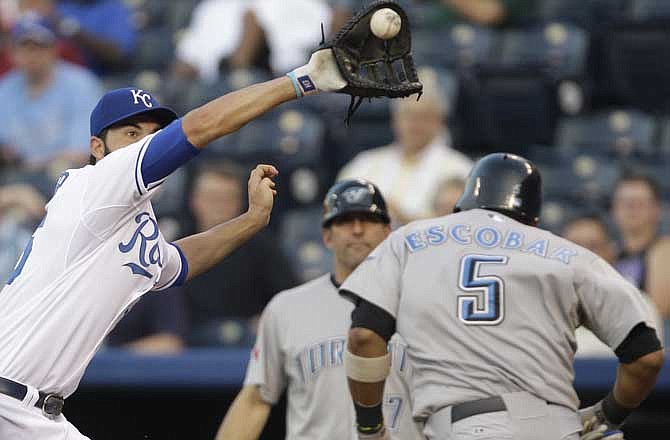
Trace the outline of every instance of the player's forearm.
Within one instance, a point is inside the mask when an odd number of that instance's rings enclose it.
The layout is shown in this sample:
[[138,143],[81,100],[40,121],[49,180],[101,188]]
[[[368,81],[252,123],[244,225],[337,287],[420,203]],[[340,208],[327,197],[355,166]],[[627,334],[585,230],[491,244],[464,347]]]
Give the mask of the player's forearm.
[[291,81],[287,76],[251,86],[227,94],[191,111],[183,117],[183,129],[188,140],[197,148],[202,149],[211,142],[221,137],[236,131],[249,122],[282,103],[289,101],[296,98],[296,91]]
[[[369,330],[360,328],[350,329],[348,344],[348,350],[355,355],[367,358],[374,358],[384,356],[388,353],[387,348],[387,344],[380,336]],[[383,397],[384,381],[372,383],[367,383],[349,379],[349,386],[353,399],[358,403],[369,406],[378,404]]]
[[265,219],[258,215],[248,212],[230,221],[216,226],[206,231],[180,239],[175,242],[185,255],[189,267],[188,280],[206,271],[219,262],[226,256],[249,239],[267,224]]
[[216,440],[254,440],[258,439],[267,421],[271,409],[270,405],[260,399],[257,388],[253,386],[245,386],[238,395],[228,411],[217,433]]
[[657,379],[659,373],[663,365],[664,358],[663,349],[655,352],[648,354],[629,364],[621,364],[617,372],[617,377],[613,393],[617,403],[626,408],[634,408],[638,407],[651,391]]
[[476,23],[486,25],[492,25],[499,24],[505,17],[505,10],[500,0],[442,0],[446,5],[456,9],[462,15],[468,19]]

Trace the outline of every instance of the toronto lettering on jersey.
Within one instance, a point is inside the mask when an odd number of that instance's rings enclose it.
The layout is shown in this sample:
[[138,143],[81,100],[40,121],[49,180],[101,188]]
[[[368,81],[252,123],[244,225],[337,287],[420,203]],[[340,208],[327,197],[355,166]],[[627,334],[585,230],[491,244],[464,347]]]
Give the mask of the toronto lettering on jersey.
[[[300,377],[302,383],[305,384],[316,379],[320,373],[326,369],[343,366],[343,353],[346,348],[346,336],[339,336],[320,342],[311,345],[305,348],[295,356],[295,361]],[[388,350],[391,355],[391,365],[399,374],[404,374],[407,369],[407,361],[406,346],[395,341],[391,341],[388,345]]]
[[137,246],[138,250],[136,262],[129,262],[123,265],[130,268],[133,274],[143,276],[151,279],[155,275],[147,270],[150,266],[155,265],[162,267],[162,260],[160,250],[158,243],[159,231],[156,221],[151,216],[148,212],[142,212],[136,216],[134,220],[138,225],[131,238],[127,243],[119,242],[118,249],[123,253],[131,253]]
[[459,245],[467,245],[474,244],[483,249],[489,250],[496,248],[506,250],[513,250],[540,257],[559,261],[565,264],[569,264],[572,257],[578,255],[574,249],[566,247],[553,248],[549,239],[540,239],[527,242],[523,233],[515,230],[511,230],[504,233],[491,226],[484,226],[474,230],[470,225],[458,224],[447,228],[441,225],[433,225],[421,230],[405,235],[405,242],[408,249],[411,253],[418,252],[433,246],[440,246],[449,242]]

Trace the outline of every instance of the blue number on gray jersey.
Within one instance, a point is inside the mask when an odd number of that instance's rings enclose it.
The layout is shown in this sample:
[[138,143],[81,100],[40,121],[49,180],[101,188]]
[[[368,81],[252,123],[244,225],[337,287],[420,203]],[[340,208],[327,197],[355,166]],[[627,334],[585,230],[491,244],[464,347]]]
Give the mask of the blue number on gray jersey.
[[[458,296],[458,315],[460,320],[467,325],[498,325],[504,318],[504,283],[502,279],[494,275],[480,275],[480,269],[482,265],[493,264],[507,264],[508,256],[496,256],[471,254],[463,257],[461,261],[459,276],[459,289],[470,294]],[[480,292],[481,296],[475,294]]]

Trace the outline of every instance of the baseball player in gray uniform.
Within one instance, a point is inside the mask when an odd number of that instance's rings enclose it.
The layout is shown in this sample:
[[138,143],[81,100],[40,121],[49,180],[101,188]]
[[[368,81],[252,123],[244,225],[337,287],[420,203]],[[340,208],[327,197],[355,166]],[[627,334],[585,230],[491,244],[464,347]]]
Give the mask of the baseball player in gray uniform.
[[[291,440],[356,439],[355,414],[346,385],[343,357],[354,304],[338,295],[337,288],[342,282],[390,232],[389,219],[383,197],[376,186],[364,180],[348,180],[336,184],[329,190],[324,201],[323,238],[325,245],[334,252],[334,271],[297,287],[280,293],[274,297],[262,314],[257,341],[251,355],[244,387],[228,411],[218,434],[217,440],[237,440],[258,439],[272,407],[279,399],[284,389],[288,388],[287,429],[286,438]],[[412,421],[407,379],[411,372],[404,342],[396,336],[389,343],[393,367],[385,389],[383,406],[391,438],[407,440],[424,439],[416,424]]]
[[[649,395],[663,362],[663,351],[640,293],[599,257],[584,248],[536,227],[541,205],[541,178],[535,166],[523,157],[500,153],[486,156],[475,164],[453,214],[411,223],[393,232],[344,283],[340,290],[361,300],[352,315],[345,365],[360,427],[385,439],[385,429],[380,408],[384,380],[390,367],[385,343],[396,330],[406,341],[413,368],[414,418],[425,421],[424,434],[430,439],[490,439],[541,440],[576,439],[621,439],[624,435],[618,430],[627,416]],[[579,401],[573,386],[573,360],[576,347],[574,331],[583,324],[615,351],[620,361],[614,389],[595,406],[578,411]]]

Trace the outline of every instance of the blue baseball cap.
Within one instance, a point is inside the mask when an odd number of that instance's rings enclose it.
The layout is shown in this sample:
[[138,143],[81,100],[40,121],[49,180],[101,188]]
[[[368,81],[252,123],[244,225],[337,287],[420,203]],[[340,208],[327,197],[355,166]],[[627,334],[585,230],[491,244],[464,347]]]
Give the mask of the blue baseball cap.
[[158,101],[147,92],[142,89],[131,87],[114,90],[107,92],[99,101],[91,113],[90,122],[90,128],[91,136],[98,136],[103,130],[128,118],[142,114],[150,114],[163,127],[164,127],[179,117],[176,112],[168,107],[160,105]]
[[18,43],[30,41],[46,46],[53,46],[56,42],[56,34],[46,19],[38,14],[30,13],[19,18],[12,28],[11,33],[13,41]]

